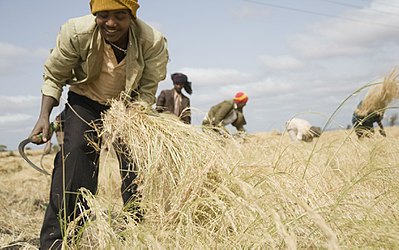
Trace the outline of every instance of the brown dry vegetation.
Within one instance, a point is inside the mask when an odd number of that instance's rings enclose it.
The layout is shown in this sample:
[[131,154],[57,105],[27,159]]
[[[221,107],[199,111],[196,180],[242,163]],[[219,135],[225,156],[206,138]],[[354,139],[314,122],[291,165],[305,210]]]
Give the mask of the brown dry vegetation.
[[[350,130],[325,132],[319,139],[309,143],[291,143],[287,134],[267,133],[252,134],[236,140],[228,139],[217,147],[225,154],[211,158],[196,152],[214,166],[201,165],[202,169],[180,169],[173,171],[176,161],[183,166],[182,159],[168,159],[171,165],[153,170],[146,169],[143,185],[144,205],[147,210],[145,221],[138,225],[129,222],[125,226],[115,214],[120,214],[122,209],[119,191],[119,176],[113,152],[104,151],[101,158],[100,191],[95,199],[88,197],[97,219],[89,225],[81,242],[68,247],[79,249],[120,249],[143,248],[157,249],[240,248],[270,248],[277,249],[316,248],[343,249],[360,248],[399,249],[399,139],[399,127],[389,127],[386,139],[378,135],[360,142]],[[38,249],[38,236],[48,197],[50,178],[39,173],[29,167],[17,153],[3,152],[0,156],[0,248],[11,249]],[[28,151],[33,162],[40,163],[41,151]],[[44,164],[50,168],[53,155],[47,155]],[[171,178],[175,183],[171,185],[167,178]],[[132,148],[132,154],[139,152]],[[156,159],[150,164],[156,164]]]

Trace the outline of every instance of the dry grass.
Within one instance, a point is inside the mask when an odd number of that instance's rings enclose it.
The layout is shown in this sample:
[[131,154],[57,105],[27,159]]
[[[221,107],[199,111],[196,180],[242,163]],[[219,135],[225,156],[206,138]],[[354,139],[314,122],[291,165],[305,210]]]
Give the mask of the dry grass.
[[[116,234],[110,234],[113,225],[121,225],[108,218],[108,224],[93,222],[94,230],[84,235],[81,244],[107,248],[117,243],[118,248],[129,249],[132,245],[147,248],[291,248],[305,248],[374,247],[390,248],[398,246],[398,219],[395,213],[398,208],[398,188],[395,181],[398,175],[397,142],[392,138],[375,137],[366,143],[353,138],[343,130],[332,135],[328,133],[312,144],[291,144],[283,137],[268,135],[264,138],[253,136],[238,140],[215,138],[213,134],[202,133],[198,128],[187,126],[167,116],[147,116],[143,111],[133,108],[126,110],[122,103],[116,103],[104,121],[104,130],[115,140],[122,140],[128,145],[132,161],[139,167],[141,192],[143,196],[142,205],[146,212],[145,221],[137,226],[129,221],[118,234],[123,234],[124,241]],[[103,217],[110,218],[110,214],[117,214],[116,219],[126,216],[116,207],[105,202],[94,210],[97,214],[107,208],[108,213],[103,213]]]
[[397,69],[393,69],[384,79],[382,83],[379,83],[370,87],[361,105],[355,111],[358,115],[362,116],[366,116],[374,112],[382,113],[383,114],[385,110],[392,101],[398,98],[399,94],[398,87],[398,74]]
[[[113,151],[102,151],[99,194],[95,196],[83,191],[90,205],[88,221],[80,239],[69,243],[67,249],[223,249],[240,248],[274,249],[321,248],[335,249],[362,248],[394,249],[399,247],[399,186],[397,182],[399,175],[399,127],[387,127],[387,138],[376,135],[373,139],[357,140],[352,130],[328,131],[311,143],[291,143],[287,134],[270,133],[251,134],[243,138],[222,138],[211,133],[203,133],[199,128],[182,124],[169,115],[149,115],[137,105],[126,109],[122,102],[116,102],[104,119],[103,131],[111,141],[123,141],[128,147],[127,153],[139,172],[140,191],[143,197],[141,205],[146,211],[144,221],[137,225],[123,209],[119,191],[120,182],[117,164]],[[37,249],[37,238],[48,193],[49,179],[31,170],[17,157],[2,157],[1,162],[1,194],[0,245],[17,245],[24,249]]]

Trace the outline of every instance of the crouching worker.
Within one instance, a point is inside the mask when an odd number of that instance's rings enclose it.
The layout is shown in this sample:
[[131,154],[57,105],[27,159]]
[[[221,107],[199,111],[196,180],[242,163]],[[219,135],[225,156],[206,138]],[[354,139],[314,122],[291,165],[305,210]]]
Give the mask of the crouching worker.
[[[91,0],[90,5],[92,14],[72,19],[62,26],[56,44],[45,64],[44,83],[41,90],[42,94],[41,112],[30,136],[37,145],[49,141],[49,118],[53,107],[57,106],[64,87],[69,83],[68,101],[65,107],[63,132],[64,136],[63,150],[58,152],[54,160],[49,205],[46,210],[40,236],[40,249],[55,249],[68,248],[64,230],[70,222],[79,216],[81,207],[88,209],[87,203],[79,193],[79,189],[85,188],[95,195],[97,190],[98,180],[99,153],[89,140],[99,145],[101,140],[93,129],[92,124],[101,125],[101,115],[109,109],[109,101],[122,95],[129,95],[132,101],[140,101],[151,105],[155,103],[155,96],[159,82],[165,79],[168,56],[166,40],[162,34],[138,18],[135,13],[139,7],[137,0]],[[136,175],[124,154],[119,153],[122,182],[121,192],[124,204],[128,207],[136,197],[137,186],[133,182]]]
[[236,128],[239,133],[244,133],[245,131],[244,125],[246,125],[246,121],[243,113],[243,109],[248,101],[248,96],[243,92],[238,92],[233,99],[224,101],[216,105],[211,107],[211,108],[206,115],[202,123],[204,128],[210,128],[221,133],[221,129],[226,132],[225,126],[230,124]]
[[359,139],[367,137],[368,139],[373,133],[374,135],[374,122],[375,124],[376,122],[379,127],[379,132],[382,136],[386,137],[386,134],[383,126],[382,121],[384,115],[384,111],[379,111],[369,112],[365,114],[364,115],[361,111],[362,102],[360,102],[357,107],[357,108],[353,114],[352,119],[352,124],[356,134]]
[[188,80],[187,76],[181,73],[175,73],[170,76],[173,82],[174,88],[169,90],[163,90],[160,94],[157,99],[156,106],[156,110],[161,113],[165,112],[166,113],[170,113],[175,115],[180,118],[183,122],[187,124],[191,124],[190,99],[181,92],[183,88],[190,96],[192,93],[192,83]]
[[292,119],[286,122],[286,130],[289,134],[291,141],[296,142],[302,141],[307,142],[311,142],[315,137],[319,137],[321,134],[321,128],[319,127],[312,126],[309,122],[303,119],[297,118],[292,118]]

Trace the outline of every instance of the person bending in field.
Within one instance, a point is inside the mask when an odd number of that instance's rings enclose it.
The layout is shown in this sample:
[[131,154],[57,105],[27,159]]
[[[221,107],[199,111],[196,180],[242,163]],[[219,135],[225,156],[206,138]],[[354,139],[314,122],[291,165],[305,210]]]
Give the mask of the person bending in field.
[[321,128],[319,127],[312,126],[309,122],[303,119],[297,118],[292,118],[292,119],[286,122],[285,127],[286,125],[286,130],[288,133],[292,142],[300,142],[298,141],[310,142],[314,139],[312,138],[319,137],[321,134]]
[[[101,140],[91,126],[93,124],[101,125],[101,115],[110,108],[109,101],[122,95],[130,97],[130,102],[139,101],[150,106],[155,103],[155,96],[159,82],[165,79],[168,59],[167,43],[163,35],[136,16],[139,5],[137,0],[90,0],[91,15],[70,19],[61,27],[56,44],[45,63],[44,72],[44,83],[41,90],[42,94],[41,112],[30,136],[36,144],[42,144],[49,140],[49,118],[53,107],[58,105],[63,88],[69,83],[68,101],[65,107],[64,122],[64,150],[58,152],[54,160],[49,205],[46,210],[40,236],[40,249],[57,249],[66,248],[65,223],[69,223],[79,216],[81,207],[88,209],[87,203],[79,193],[79,189],[85,188],[95,194],[97,190],[98,178],[99,153],[88,140],[100,145]],[[136,176],[135,169],[124,154],[119,153],[118,158],[121,164],[122,185],[121,189],[123,201],[127,210],[137,197],[137,185],[133,182]],[[131,216],[136,216],[133,210]],[[43,137],[37,136],[42,133]]]
[[225,127],[230,124],[236,128],[238,132],[245,133],[244,125],[246,125],[246,121],[243,113],[243,109],[246,105],[248,100],[248,96],[243,92],[238,92],[233,99],[223,101],[216,105],[211,107],[204,119],[202,123],[204,128],[210,128],[219,131],[222,129],[226,131]]
[[379,133],[386,138],[386,134],[382,122],[384,116],[384,112],[391,102],[398,98],[399,91],[398,86],[398,74],[395,68],[389,75],[385,76],[383,80],[377,82],[370,87],[362,101],[358,104],[353,114],[352,119],[352,124],[356,134],[359,139],[367,137],[371,137],[374,133],[374,122],[379,126]]
[[356,134],[359,139],[367,137],[368,139],[373,133],[374,135],[374,123],[376,123],[379,127],[379,132],[382,136],[386,137],[386,134],[383,126],[382,121],[384,115],[384,111],[378,111],[370,112],[365,115],[360,115],[359,109],[362,104],[362,100],[358,105],[356,110],[354,112],[352,118],[352,124]]
[[190,96],[192,93],[192,86],[191,88],[192,83],[188,81],[187,76],[181,73],[175,73],[170,76],[173,82],[174,88],[169,90],[163,90],[160,94],[157,99],[156,106],[156,110],[161,113],[165,112],[169,113],[174,114],[181,119],[184,123],[189,124],[191,123],[190,99],[181,92],[183,88]]

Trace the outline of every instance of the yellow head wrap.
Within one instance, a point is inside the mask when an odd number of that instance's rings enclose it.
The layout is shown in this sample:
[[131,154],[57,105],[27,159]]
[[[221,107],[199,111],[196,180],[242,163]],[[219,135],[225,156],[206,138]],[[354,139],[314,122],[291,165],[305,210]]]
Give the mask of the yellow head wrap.
[[109,11],[123,9],[129,9],[134,17],[136,17],[137,10],[139,7],[138,0],[90,0],[90,5],[92,14],[95,14],[100,11]]

